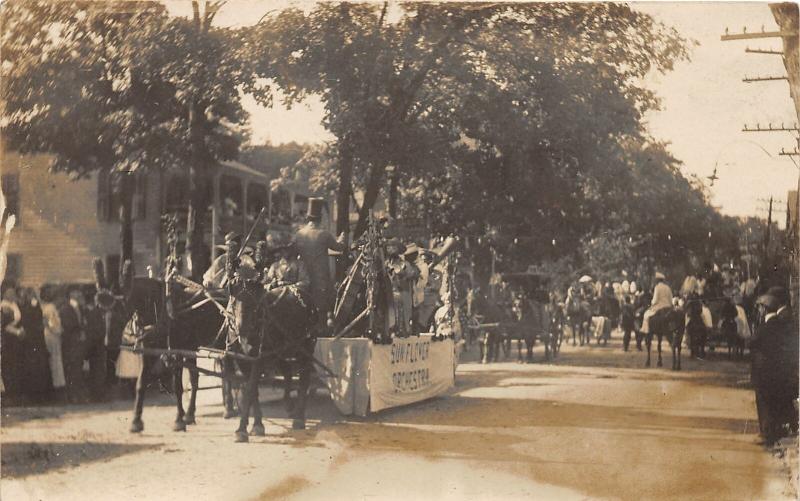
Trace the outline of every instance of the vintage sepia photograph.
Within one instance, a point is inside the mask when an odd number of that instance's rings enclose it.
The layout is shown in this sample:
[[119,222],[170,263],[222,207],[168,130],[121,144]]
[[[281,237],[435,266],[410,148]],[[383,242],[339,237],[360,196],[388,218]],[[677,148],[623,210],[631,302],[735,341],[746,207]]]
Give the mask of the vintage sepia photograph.
[[800,35],[797,2],[636,2],[204,0],[2,0],[0,4],[0,315],[0,498],[4,501],[218,501],[798,500],[798,390],[800,386]]

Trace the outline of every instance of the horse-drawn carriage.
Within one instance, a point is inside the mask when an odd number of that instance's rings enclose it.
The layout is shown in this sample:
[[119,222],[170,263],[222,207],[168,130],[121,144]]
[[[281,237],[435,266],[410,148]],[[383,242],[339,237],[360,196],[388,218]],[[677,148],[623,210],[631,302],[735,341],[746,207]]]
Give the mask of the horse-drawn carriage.
[[[383,242],[376,223],[371,222],[368,235],[354,246],[359,255],[341,290],[333,326],[337,332],[333,337],[323,337],[331,327],[321,319],[307,290],[289,282],[266,287],[260,272],[270,263],[261,246],[256,250],[253,264],[243,265],[243,250],[251,235],[240,245],[229,244],[226,250],[224,269],[227,283],[223,289],[211,290],[180,275],[175,220],[167,218],[166,230],[169,253],[164,280],[132,276],[129,265],[120,290],[109,292],[99,261],[95,268],[99,302],[105,309],[109,328],[127,330],[132,343],[122,349],[139,357],[132,433],[143,431],[142,410],[148,380],[155,365],[166,365],[172,373],[177,402],[176,431],[186,430],[187,424],[194,424],[199,374],[221,377],[226,416],[241,415],[236,440],[245,443],[250,435],[264,435],[257,389],[264,377],[283,376],[284,400],[294,429],[305,428],[305,406],[315,366],[337,405],[344,413],[363,413],[419,400],[444,392],[453,385],[456,360],[453,335],[418,334],[402,336],[391,312],[391,289],[383,262]],[[183,369],[189,370],[191,390],[188,409],[183,408]],[[369,405],[349,412],[343,402],[358,397]],[[217,368],[198,367],[197,359],[217,360]],[[290,398],[295,379],[298,383],[296,399]],[[249,434],[247,428],[252,411],[254,422]],[[357,361],[353,349],[357,344],[360,354]]]
[[471,289],[468,302],[469,329],[480,339],[481,362],[498,361],[501,349],[507,359],[511,350],[512,341],[517,340],[518,361],[523,362],[522,345],[524,341],[526,352],[525,361],[529,363],[533,361],[533,347],[538,340],[545,348],[545,360],[550,360],[558,354],[562,340],[562,328],[563,316],[558,308],[551,303],[547,290],[548,280],[546,276],[533,273],[504,273],[488,294],[484,294],[477,288]]
[[[257,271],[265,265],[266,256],[263,247],[256,251],[255,265],[242,266],[244,245],[228,245],[225,256],[226,288],[212,290],[179,275],[180,261],[177,246],[176,217],[166,217],[165,223],[169,253],[166,262],[164,279],[134,277],[129,262],[123,271],[120,290],[108,290],[101,261],[95,262],[95,275],[98,291],[97,302],[106,312],[106,328],[123,330],[132,342],[120,349],[139,358],[132,432],[141,432],[144,426],[141,416],[148,381],[157,365],[168,368],[172,375],[177,407],[174,430],[185,431],[187,425],[195,423],[196,398],[200,374],[220,377],[222,381],[226,417],[232,417],[239,411],[240,423],[236,433],[236,441],[248,441],[248,435],[265,435],[258,400],[258,385],[264,376],[281,375],[284,383],[284,401],[295,429],[305,428],[305,406],[314,365],[330,373],[313,355],[316,315],[307,293],[290,285],[266,289]],[[183,405],[183,369],[189,370],[191,391],[187,410]],[[217,360],[217,368],[198,367],[197,359]],[[299,380],[296,400],[290,397],[295,378]],[[247,428],[251,409],[255,420],[249,434]]]

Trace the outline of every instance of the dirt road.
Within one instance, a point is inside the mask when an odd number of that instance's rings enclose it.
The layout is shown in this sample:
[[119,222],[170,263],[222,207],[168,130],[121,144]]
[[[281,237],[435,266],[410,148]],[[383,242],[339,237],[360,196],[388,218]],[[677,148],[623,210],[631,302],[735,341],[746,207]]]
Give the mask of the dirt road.
[[784,464],[758,444],[753,394],[748,388],[748,365],[713,357],[705,361],[685,361],[683,372],[642,368],[643,354],[622,352],[618,338],[608,347],[565,347],[556,364],[543,364],[541,348],[537,347],[537,364],[523,365],[511,362],[488,365],[474,364],[475,352],[459,367],[456,388],[445,396],[362,420],[343,420],[322,392],[311,402],[309,430],[293,433],[280,405],[265,405],[268,436],[243,444],[233,444],[234,421],[222,420],[216,391],[206,391],[198,415],[198,424],[185,434],[170,431],[174,411],[165,395],[145,411],[146,430],[140,435],[128,434],[131,402],[86,406],[3,409],[1,494],[3,500],[138,499],[198,500],[295,499],[634,499],[772,500],[797,498]]

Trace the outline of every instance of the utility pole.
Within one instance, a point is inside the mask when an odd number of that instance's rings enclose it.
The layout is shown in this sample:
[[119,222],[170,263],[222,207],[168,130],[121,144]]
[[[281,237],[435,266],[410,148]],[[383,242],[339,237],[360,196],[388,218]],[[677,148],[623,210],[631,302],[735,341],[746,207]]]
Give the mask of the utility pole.
[[[789,93],[794,104],[796,114],[800,122],[800,50],[800,23],[797,4],[792,2],[768,4],[779,30],[766,32],[762,25],[760,32],[748,32],[744,27],[741,33],[731,34],[727,28],[721,37],[722,41],[765,39],[780,38],[784,50],[745,48],[745,52],[763,55],[781,55],[786,71],[786,76],[769,76],[745,77],[743,81],[749,83],[787,80],[789,87]],[[778,155],[789,158],[797,166],[794,158],[800,156],[800,132],[797,125],[774,127],[770,124],[766,129],[757,124],[755,128],[744,125],[743,132],[767,132],[786,131],[795,135],[796,145],[791,149],[782,148]],[[788,249],[791,273],[789,279],[789,283],[793,298],[793,306],[798,307],[797,285],[800,280],[800,265],[797,261],[795,252],[798,247],[798,242],[792,241]],[[767,221],[767,230],[764,243],[764,257],[767,258],[771,227],[773,207],[773,199],[770,197]],[[798,197],[798,210],[800,213],[800,197]],[[800,192],[800,175],[798,181],[798,192]]]

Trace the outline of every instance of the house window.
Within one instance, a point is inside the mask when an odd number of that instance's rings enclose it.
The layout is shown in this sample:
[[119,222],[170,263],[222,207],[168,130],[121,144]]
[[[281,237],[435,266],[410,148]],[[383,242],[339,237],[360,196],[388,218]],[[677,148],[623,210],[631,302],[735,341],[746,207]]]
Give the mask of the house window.
[[13,283],[17,285],[22,277],[22,255],[20,254],[9,253],[7,256],[7,265],[5,277],[5,282],[9,284]]
[[[119,176],[123,174],[117,174],[108,169],[102,169],[98,175],[98,189],[97,208],[98,220],[106,222],[115,222],[119,220],[119,214],[121,206],[121,196],[119,192]],[[145,172],[138,172],[134,174],[134,191],[132,199],[132,217],[136,220],[140,220],[146,218],[146,192],[147,180]]]
[[9,215],[16,215],[16,224],[20,224],[19,175],[17,172],[12,174],[6,174],[2,175],[2,191],[5,198],[6,206]]
[[250,183],[247,187],[247,219],[253,222],[263,207],[267,207],[268,201],[268,193],[265,185],[258,183]]
[[189,200],[188,191],[188,180],[183,176],[176,175],[171,177],[167,184],[164,211],[166,213],[181,212],[187,209]]
[[241,180],[235,177],[227,175],[220,176],[220,185],[219,189],[220,197],[220,208],[223,216],[228,217],[241,216],[243,213],[243,192]]

